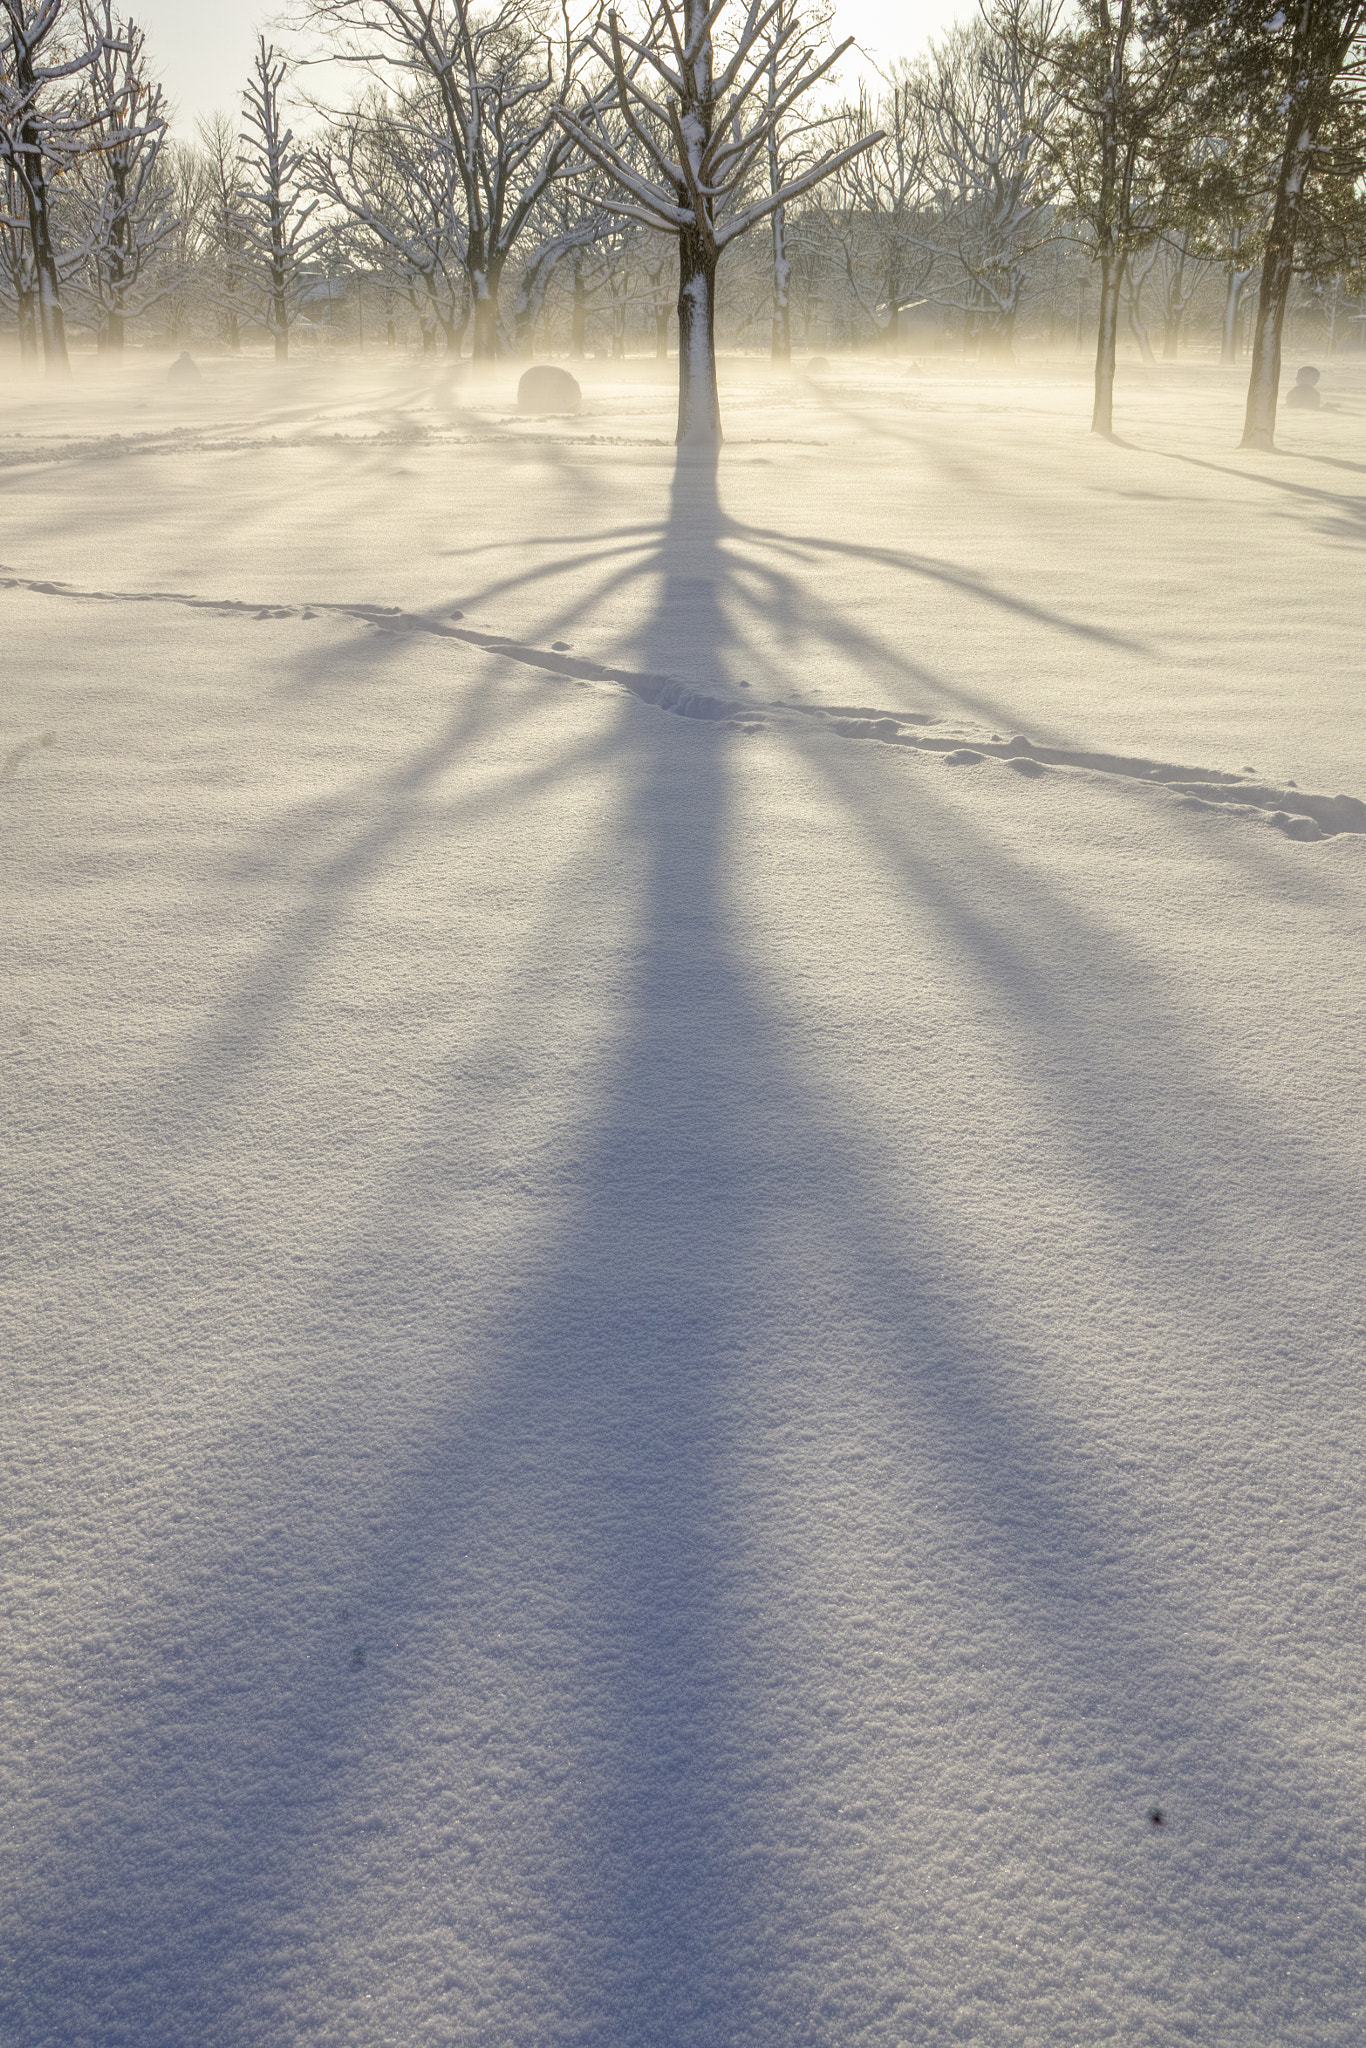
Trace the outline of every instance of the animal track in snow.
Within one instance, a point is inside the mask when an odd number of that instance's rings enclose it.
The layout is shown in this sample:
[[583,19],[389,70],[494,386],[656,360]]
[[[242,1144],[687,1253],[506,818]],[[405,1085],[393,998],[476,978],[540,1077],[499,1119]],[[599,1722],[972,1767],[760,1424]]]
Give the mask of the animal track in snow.
[[831,728],[845,737],[880,740],[942,753],[947,765],[975,765],[986,758],[996,759],[1022,777],[1039,778],[1050,766],[1160,784],[1176,792],[1183,807],[1210,811],[1222,806],[1259,814],[1290,838],[1309,841],[1339,834],[1366,834],[1366,803],[1345,793],[1326,795],[1247,779],[1252,772],[1220,771],[1089,749],[1041,746],[1023,736],[963,745],[962,738],[899,730],[898,725],[924,724],[925,714],[870,714],[858,722],[832,717]]
[[[801,716],[840,739],[904,747],[941,756],[947,766],[977,766],[995,760],[1021,778],[1038,779],[1053,769],[1162,784],[1186,810],[1232,812],[1267,823],[1292,840],[1309,842],[1341,834],[1366,834],[1366,803],[1345,793],[1327,795],[1253,779],[1255,770],[1222,771],[1087,748],[1039,745],[1022,735],[987,740],[942,730],[943,721],[924,711],[891,711],[871,706],[720,697],[671,675],[621,669],[573,655],[562,640],[547,649],[457,622],[465,615],[453,606],[430,612],[409,612],[395,606],[325,602],[289,605],[201,597],[180,591],[91,591],[62,582],[21,577],[7,571],[0,574],[0,587],[88,602],[170,604],[265,622],[330,616],[353,619],[386,634],[448,637],[486,652],[585,684],[607,684],[673,715],[708,721],[748,735]],[[33,746],[51,744],[52,734],[14,747],[0,768],[0,782],[10,779]]]

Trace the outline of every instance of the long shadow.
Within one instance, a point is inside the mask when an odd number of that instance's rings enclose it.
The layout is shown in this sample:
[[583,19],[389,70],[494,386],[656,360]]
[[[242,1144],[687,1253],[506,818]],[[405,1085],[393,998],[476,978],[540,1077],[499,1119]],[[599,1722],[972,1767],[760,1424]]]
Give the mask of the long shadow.
[[1306,504],[1332,508],[1352,524],[1335,526],[1329,530],[1348,533],[1354,540],[1363,537],[1356,529],[1366,525],[1366,496],[1330,491],[1251,467],[1235,469],[1227,465],[1165,449],[1154,449],[1168,460],[1221,476],[1258,484]]
[[[229,1432],[206,1534],[181,1542],[129,1670],[165,1683],[164,1615],[183,1616],[189,1668],[169,1701],[91,1718],[82,1838],[47,1844],[6,1998],[18,2041],[224,2045],[316,2035],[365,2045],[388,2038],[686,2048],[942,2039],[965,2030],[962,1984],[981,1970],[982,1906],[943,1878],[943,1831],[976,1809],[954,1775],[973,1701],[944,1678],[956,1630],[964,1669],[1008,1671],[999,1699],[1031,1727],[1063,1727],[1078,1774],[1049,1787],[1067,1838],[1098,1798],[1133,1799],[1096,1758],[1149,1758],[1146,1797],[1192,1752],[1203,1798],[1247,1816],[1255,1850],[1315,1791],[1310,1767],[1276,1751],[1247,1698],[1210,1663],[1197,1616],[1165,1596],[1139,1482],[1095,1472],[1106,1441],[1046,1397],[1029,1341],[1012,1352],[1013,1305],[955,1299],[953,1272],[984,1234],[919,1170],[888,1176],[861,1118],[856,1041],[842,1093],[804,1046],[840,1015],[783,1016],[786,993],[747,948],[734,867],[747,838],[740,734],[622,702],[594,759],[614,764],[620,799],[599,858],[557,876],[554,945],[537,945],[483,1037],[421,1075],[425,1108],[278,1338],[302,1362],[250,1399],[234,1474]],[[660,668],[686,661],[705,684],[741,685],[732,537],[712,466],[681,465],[648,567],[660,583],[641,653]],[[295,949],[316,960],[336,945],[338,904],[411,842],[413,802],[493,715],[480,686],[444,732],[367,791],[352,845],[316,874],[316,898],[203,1049],[213,1092],[244,1018],[265,1003],[273,1038]],[[903,840],[886,943],[913,944],[922,912],[954,922],[962,955],[1013,1017],[1020,1063],[1042,1088],[1069,996],[1066,906],[1032,907],[1043,967],[935,881]],[[1164,1923],[1178,1986],[1227,1983],[1217,1872],[1165,1877],[1191,1915]],[[1201,1117],[1194,1074],[1173,1109],[1189,1148],[1255,1138],[1230,1111]],[[983,846],[928,795],[922,821],[971,877]],[[1105,1089],[1106,1015],[1078,1009],[1074,1033]],[[796,938],[812,906],[785,896],[779,867],[763,909]],[[1066,1942],[1038,1984],[1064,1999],[1084,1949]],[[183,1098],[169,1145],[193,1143],[202,1105]],[[1294,1990],[1266,1992],[1259,2015],[1272,2039]],[[502,1065],[478,1096],[469,1069],[493,1046]],[[1128,1146],[1099,1136],[1096,1158],[1135,1171]],[[921,1826],[939,1860],[912,1877]],[[868,1822],[870,1796],[895,1803],[888,1827]],[[1138,978],[1117,941],[1098,957]],[[842,807],[867,823],[851,781]]]
[[1296,460],[1358,475],[1366,476],[1366,463],[1356,462],[1344,457],[1334,457],[1308,451],[1302,448],[1284,451]]
[[[1017,596],[961,564],[864,543],[845,542],[745,522],[720,509],[709,573],[725,592],[728,631],[736,655],[758,650],[759,634],[795,650],[801,644],[835,654],[858,670],[894,677],[913,688],[932,691],[939,705],[988,724],[1009,727],[1021,720],[1020,709],[982,691],[969,690],[916,657],[904,643],[893,649],[872,626],[824,603],[812,592],[806,572],[819,564],[855,563],[883,569],[903,581],[899,602],[908,604],[917,585],[936,584],[959,593],[985,609],[1112,650],[1146,654],[1143,644],[1094,623]],[[560,536],[527,539],[534,563],[493,578],[461,583],[458,600],[473,612],[552,587],[560,577],[579,579],[579,593],[554,610],[545,633],[571,633],[593,618],[618,591],[658,571],[668,534],[649,524],[634,523],[588,535],[567,552]],[[655,647],[654,659],[677,670],[680,652],[677,640],[660,645],[652,626],[660,614],[652,610],[643,635],[642,648]],[[697,579],[692,590],[664,594],[669,607],[697,598]],[[477,564],[482,548],[453,551],[455,562]],[[695,664],[694,679],[707,683],[705,660]],[[586,569],[595,572],[585,592],[581,580]],[[1049,738],[1062,743],[1063,735],[1049,729]]]

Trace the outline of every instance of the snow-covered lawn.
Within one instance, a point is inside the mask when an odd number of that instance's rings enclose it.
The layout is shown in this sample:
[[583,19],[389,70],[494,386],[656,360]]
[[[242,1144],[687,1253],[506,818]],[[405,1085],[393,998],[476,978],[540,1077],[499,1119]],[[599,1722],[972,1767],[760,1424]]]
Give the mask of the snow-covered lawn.
[[487,2044],[487,2048],[1079,2048],[1356,2048],[1366,1953],[1366,1008],[1365,371],[1332,368],[1320,416],[1285,414],[1279,456],[1236,453],[1243,381],[1204,365],[1122,373],[1118,447],[1092,442],[1084,363],[993,378],[839,363],[819,382],[726,365],[720,473],[673,465],[671,389],[650,364],[588,378],[578,420],[518,422],[506,388],[378,360],[363,371],[206,362],[202,396],[173,401],[157,364],[57,402],[10,383],[0,413],[5,1601],[0,2037],[8,2048]]

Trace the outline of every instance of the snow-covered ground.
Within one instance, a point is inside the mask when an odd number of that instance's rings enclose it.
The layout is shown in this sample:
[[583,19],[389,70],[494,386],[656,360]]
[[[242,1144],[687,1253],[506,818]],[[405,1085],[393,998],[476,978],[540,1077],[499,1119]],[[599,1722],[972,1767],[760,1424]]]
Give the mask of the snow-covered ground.
[[206,362],[202,394],[173,400],[155,363],[106,386],[83,364],[69,403],[9,384],[1,409],[5,1600],[0,2035],[8,2048],[482,2044],[508,2048],[871,2048],[891,2043],[1356,2048],[1366,1953],[1366,1086],[1366,695],[1361,681],[1366,372],[1331,367],[1320,415],[1284,415],[1277,457],[1238,454],[1242,377],[1201,365],[1122,373],[1118,446],[1091,441],[1085,363],[992,377],[839,363],[817,381],[728,364],[720,471],[673,467],[671,390],[650,364],[593,379],[575,422],[518,422],[503,388],[378,359],[364,370]]

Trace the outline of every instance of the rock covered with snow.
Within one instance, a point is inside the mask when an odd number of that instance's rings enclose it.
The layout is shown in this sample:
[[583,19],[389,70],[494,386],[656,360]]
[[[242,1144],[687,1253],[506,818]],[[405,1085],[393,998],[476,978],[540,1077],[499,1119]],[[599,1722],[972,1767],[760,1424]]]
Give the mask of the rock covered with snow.
[[1305,365],[1298,371],[1295,384],[1287,394],[1285,402],[1290,408],[1317,409],[1321,406],[1321,397],[1317,388],[1321,374],[1316,367]]
[[537,364],[524,373],[518,385],[518,409],[521,413],[536,415],[576,413],[581,409],[582,393],[577,380],[567,371],[554,364]]

